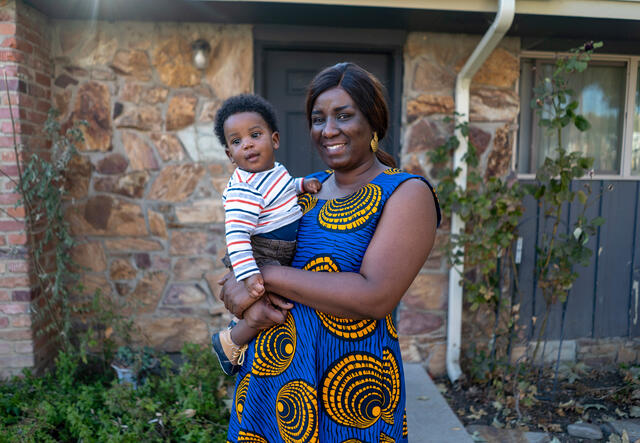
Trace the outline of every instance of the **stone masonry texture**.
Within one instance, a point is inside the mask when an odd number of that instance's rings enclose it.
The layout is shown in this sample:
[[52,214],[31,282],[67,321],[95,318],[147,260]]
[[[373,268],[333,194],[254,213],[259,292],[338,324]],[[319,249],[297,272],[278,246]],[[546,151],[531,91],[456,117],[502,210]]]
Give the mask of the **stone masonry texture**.
[[[222,101],[231,95],[253,91],[253,53],[252,26],[199,23],[99,22],[50,20],[18,0],[0,0],[0,135],[0,166],[5,173],[0,179],[0,377],[17,373],[23,367],[47,365],[53,352],[47,337],[37,336],[30,305],[39,301],[30,280],[29,254],[23,208],[15,205],[19,199],[10,180],[17,176],[13,136],[30,151],[46,151],[47,145],[41,134],[47,111],[53,106],[60,111],[59,123],[65,128],[82,120],[85,140],[70,165],[66,184],[70,193],[66,218],[78,243],[71,253],[81,267],[86,298],[99,289],[133,322],[136,338],[165,351],[178,351],[184,342],[208,343],[210,333],[230,321],[217,297],[217,281],[225,272],[220,260],[225,250],[221,192],[233,168],[213,133],[213,118]],[[434,168],[426,154],[450,137],[453,126],[443,119],[453,114],[455,77],[481,37],[460,34],[408,33],[404,53],[401,168],[427,177],[436,185]],[[509,171],[519,109],[517,92],[519,39],[505,38],[472,80],[470,137],[482,156],[480,166],[485,176],[505,176]],[[448,282],[446,265],[440,247],[449,239],[449,220],[445,213],[433,252],[397,309],[397,323],[404,360],[422,362],[434,376],[445,373]],[[638,343],[624,343],[615,349],[605,342],[580,344],[578,354],[603,360],[638,361]],[[198,71],[191,62],[191,42],[204,38],[212,48],[208,66]],[[7,91],[14,109],[9,111]],[[14,135],[11,116],[17,121]]]
[[[428,160],[427,153],[441,145],[452,135],[453,127],[444,117],[453,117],[455,77],[479,41],[480,36],[427,33],[410,33],[407,37],[404,53],[404,72],[401,167],[408,171],[425,176],[435,185],[437,172]],[[519,75],[518,55],[519,39],[506,37],[493,52],[474,77],[471,85],[470,138],[481,155],[481,167],[487,176],[505,176],[509,171],[516,121],[519,109],[516,85]],[[423,363],[432,375],[445,374],[448,270],[440,247],[448,240],[449,230],[448,214],[444,214],[443,224],[437,232],[436,243],[429,259],[405,296],[398,310],[398,327],[404,359]]]

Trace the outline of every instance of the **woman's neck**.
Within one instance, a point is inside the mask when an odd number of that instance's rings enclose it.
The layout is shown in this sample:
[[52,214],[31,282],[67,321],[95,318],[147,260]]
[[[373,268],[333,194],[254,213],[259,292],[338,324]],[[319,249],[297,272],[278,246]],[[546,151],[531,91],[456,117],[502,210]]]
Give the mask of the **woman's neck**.
[[[323,191],[321,197],[322,199],[325,195],[329,198],[341,198],[350,195],[358,190],[371,181],[387,168],[387,167],[374,158],[372,162],[368,162],[352,170],[344,171],[335,170],[333,175],[327,182],[326,195]],[[324,185],[322,190],[325,190]]]

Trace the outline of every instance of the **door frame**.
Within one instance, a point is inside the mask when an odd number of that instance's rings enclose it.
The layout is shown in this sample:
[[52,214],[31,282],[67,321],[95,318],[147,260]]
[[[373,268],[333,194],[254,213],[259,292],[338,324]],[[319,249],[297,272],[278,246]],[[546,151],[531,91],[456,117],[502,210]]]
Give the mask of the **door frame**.
[[[382,53],[390,55],[391,63],[389,75],[391,88],[388,92],[391,99],[389,106],[390,115],[389,128],[389,134],[393,151],[389,153],[400,163],[401,144],[400,140],[402,115],[403,55],[403,49],[407,34],[404,30],[354,28],[344,28],[274,25],[255,25],[253,29],[254,57],[254,90],[257,94],[264,95],[265,87],[263,75],[266,50],[326,51],[331,52],[347,51],[369,53]],[[375,33],[375,41],[370,37]]]

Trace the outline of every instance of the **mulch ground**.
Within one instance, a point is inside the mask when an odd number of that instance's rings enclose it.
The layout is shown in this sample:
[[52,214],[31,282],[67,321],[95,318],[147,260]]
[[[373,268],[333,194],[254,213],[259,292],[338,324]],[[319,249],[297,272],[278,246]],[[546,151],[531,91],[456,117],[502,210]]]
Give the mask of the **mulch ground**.
[[[640,417],[640,367],[613,370],[593,369],[578,365],[563,370],[556,380],[553,371],[549,370],[518,378],[518,383],[513,382],[513,374],[506,373],[493,379],[487,383],[473,383],[467,380],[459,381],[452,385],[446,377],[439,378],[435,381],[453,410],[465,426],[476,424],[538,432],[546,432],[556,437],[562,442],[574,442],[578,440],[566,434],[567,425],[581,421],[599,425],[614,420]],[[608,430],[605,425],[605,437]]]

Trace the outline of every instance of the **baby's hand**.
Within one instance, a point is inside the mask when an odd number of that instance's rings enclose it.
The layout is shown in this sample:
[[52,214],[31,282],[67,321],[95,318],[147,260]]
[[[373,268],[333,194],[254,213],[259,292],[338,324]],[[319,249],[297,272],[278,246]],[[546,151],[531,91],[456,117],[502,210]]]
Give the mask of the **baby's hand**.
[[312,193],[316,193],[320,191],[322,187],[322,186],[321,182],[317,179],[314,178],[310,179],[305,179],[303,183],[303,187],[305,192]]
[[251,297],[256,299],[261,298],[265,291],[264,288],[264,281],[262,275],[258,273],[259,274],[254,274],[243,280],[243,282],[247,291]]

